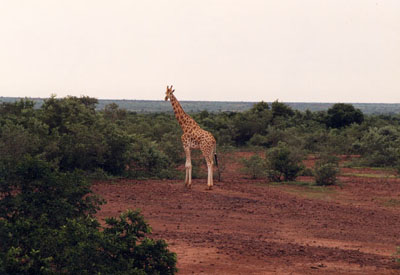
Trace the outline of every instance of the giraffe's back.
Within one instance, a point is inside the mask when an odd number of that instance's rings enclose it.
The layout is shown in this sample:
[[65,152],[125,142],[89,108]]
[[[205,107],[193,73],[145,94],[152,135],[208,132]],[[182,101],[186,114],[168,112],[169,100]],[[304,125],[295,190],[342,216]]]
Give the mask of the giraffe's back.
[[190,131],[185,132],[182,136],[182,142],[185,148],[186,147],[197,149],[201,149],[203,151],[209,147],[212,151],[214,148],[216,143],[215,139],[211,133],[207,131],[202,129],[200,127],[196,129],[193,129]]

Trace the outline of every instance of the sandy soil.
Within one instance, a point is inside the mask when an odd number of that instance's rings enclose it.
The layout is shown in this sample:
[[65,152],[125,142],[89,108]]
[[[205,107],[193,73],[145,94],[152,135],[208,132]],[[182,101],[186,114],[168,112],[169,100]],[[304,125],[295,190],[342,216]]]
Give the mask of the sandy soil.
[[[395,262],[396,247],[400,245],[400,180],[392,175],[388,171],[342,168],[340,180],[340,186],[326,187],[303,186],[294,184],[269,184],[262,180],[250,180],[241,174],[237,160],[247,154],[243,153],[227,157],[222,182],[216,182],[213,190],[207,192],[205,179],[195,179],[191,190],[185,189],[181,181],[159,181],[161,180],[103,182],[94,184],[93,191],[103,197],[107,202],[98,214],[99,219],[118,215],[127,209],[139,209],[153,229],[153,238],[161,238],[167,241],[171,250],[177,253],[179,274],[400,274],[400,265]],[[312,181],[312,178],[302,177],[299,181]],[[312,166],[313,159],[306,161],[307,166]]]

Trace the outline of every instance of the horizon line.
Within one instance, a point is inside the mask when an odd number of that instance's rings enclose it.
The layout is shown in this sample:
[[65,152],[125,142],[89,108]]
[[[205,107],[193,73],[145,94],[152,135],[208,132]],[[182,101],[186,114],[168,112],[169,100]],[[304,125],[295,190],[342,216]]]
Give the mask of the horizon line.
[[[180,102],[208,102],[212,103],[213,102],[217,103],[219,102],[242,103],[257,103],[261,102],[272,103],[276,101],[283,103],[304,103],[327,104],[334,104],[338,103],[353,104],[400,104],[400,102],[395,103],[379,102],[350,102],[338,101],[334,102],[310,101],[281,101],[277,100],[271,101],[259,100],[261,101],[247,101],[243,100],[239,101],[219,100],[215,101],[207,100],[180,100]],[[101,98],[91,97],[99,100],[122,101],[150,101],[163,102],[166,100],[150,99],[119,99],[105,98]],[[43,100],[51,97],[31,97],[25,96],[27,97],[13,96],[0,96],[0,99],[3,98],[34,99],[38,99]],[[61,99],[69,96],[59,97],[56,96],[57,99]],[[81,95],[79,96],[70,96],[73,97],[81,97],[86,95]],[[92,96],[87,96],[90,97]]]

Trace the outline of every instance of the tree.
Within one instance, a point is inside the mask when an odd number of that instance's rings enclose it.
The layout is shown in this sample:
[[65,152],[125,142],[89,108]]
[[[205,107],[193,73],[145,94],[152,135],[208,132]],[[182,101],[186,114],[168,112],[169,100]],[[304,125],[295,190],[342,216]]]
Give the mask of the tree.
[[268,103],[267,103],[263,101],[260,102],[255,104],[254,104],[252,108],[250,110],[251,112],[256,113],[262,113],[268,111],[270,109]]
[[285,104],[280,102],[278,102],[278,99],[271,104],[273,117],[274,119],[277,117],[283,117],[285,118],[290,117],[295,115],[295,113],[292,108]]
[[53,96],[45,100],[41,108],[41,117],[42,121],[48,125],[51,132],[57,130],[59,134],[68,134],[69,132],[68,126],[72,124],[81,124],[87,126],[93,125],[97,118],[95,110],[95,106],[97,102],[97,99],[86,97],[76,98],[78,97],[69,97],[58,99]]
[[341,103],[337,103],[327,110],[327,118],[326,125],[331,128],[342,128],[350,125],[354,123],[361,124],[365,118],[363,114],[360,109],[355,109],[353,105],[349,104]]
[[101,227],[94,215],[102,201],[91,193],[90,186],[78,171],[63,173],[57,171],[48,163],[38,157],[25,156],[12,170],[4,170],[6,159],[0,159],[0,274],[7,274],[175,274],[176,255],[168,250],[166,243],[162,240],[153,240],[148,236],[152,229],[144,222],[143,217],[136,211],[128,211],[122,214],[119,219],[113,218],[107,219],[105,227]]
[[271,122],[272,118],[272,114],[267,103],[261,102],[254,105],[250,110],[243,113],[237,113],[233,118],[233,125],[235,132],[234,139],[237,145],[243,145],[247,143],[255,134],[262,135],[266,135],[268,126]]
[[104,114],[106,118],[112,120],[112,121],[121,120],[125,118],[127,114],[126,110],[124,109],[120,109],[118,105],[115,103],[110,103],[112,104],[107,104],[104,109]]

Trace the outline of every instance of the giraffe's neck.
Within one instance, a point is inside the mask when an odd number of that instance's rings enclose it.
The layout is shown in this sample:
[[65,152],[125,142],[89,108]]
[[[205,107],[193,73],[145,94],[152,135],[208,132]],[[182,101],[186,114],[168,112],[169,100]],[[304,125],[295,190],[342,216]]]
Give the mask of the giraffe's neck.
[[175,116],[183,131],[183,132],[187,132],[190,128],[194,128],[192,126],[199,127],[197,123],[189,115],[185,113],[182,107],[179,102],[174,95],[173,96],[172,94],[170,99],[174,112]]

